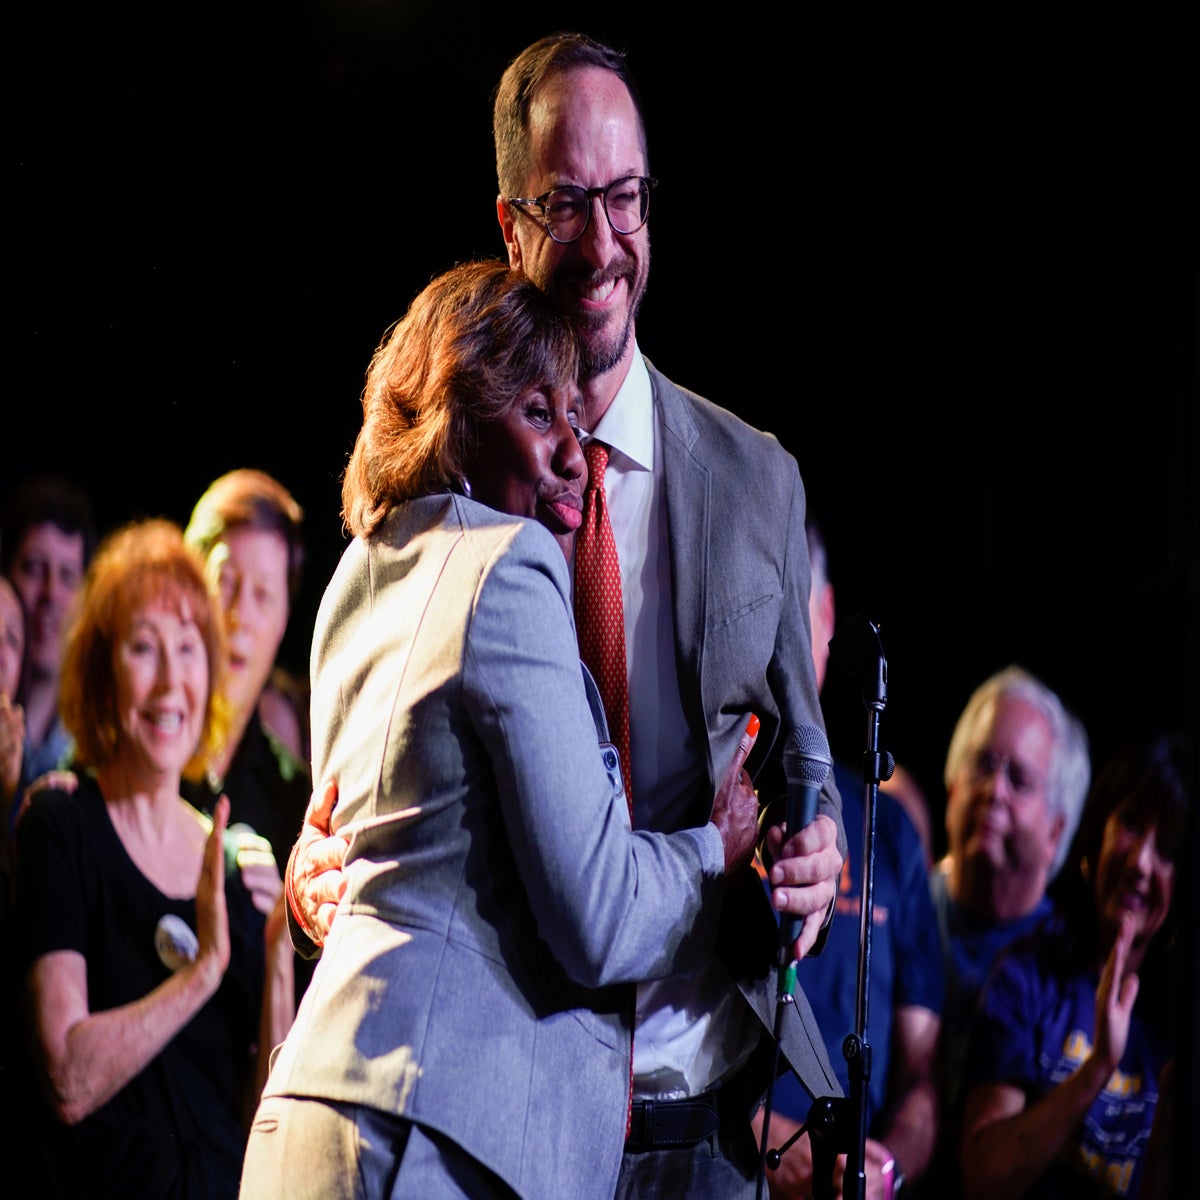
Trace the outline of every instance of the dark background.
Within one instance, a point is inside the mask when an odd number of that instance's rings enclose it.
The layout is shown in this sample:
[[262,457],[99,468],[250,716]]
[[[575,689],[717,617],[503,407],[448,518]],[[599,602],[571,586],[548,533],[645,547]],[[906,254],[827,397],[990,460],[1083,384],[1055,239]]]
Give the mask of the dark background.
[[[880,741],[918,775],[940,820],[942,758],[956,715],[977,682],[1012,660],[1039,672],[1086,721],[1098,760],[1121,734],[1154,720],[1183,725],[1195,718],[1197,649],[1196,70],[1166,36],[1144,44],[1129,30],[997,29],[773,22],[751,7],[744,25],[584,24],[628,49],[646,109],[655,192],[651,283],[638,325],[641,346],[665,373],[776,433],[796,457],[827,536],[841,618],[858,612],[878,624],[890,674]],[[495,218],[489,94],[507,60],[552,23],[469,3],[218,3],[201,8],[15,4],[7,15],[3,253],[11,305],[3,343],[0,491],[25,474],[61,470],[85,483],[104,529],[140,513],[185,519],[207,482],[232,466],[259,465],[289,485],[306,510],[311,555],[305,590],[285,643],[285,659],[303,671],[312,615],[341,546],[338,479],[359,423],[362,376],[375,342],[429,278],[461,258],[504,253]],[[857,679],[833,679],[826,698],[834,748],[855,755],[866,737]]]
[[[534,37],[570,23],[626,47],[644,97],[655,192],[651,283],[638,325],[641,346],[668,375],[776,433],[796,457],[827,536],[841,617],[858,612],[878,624],[890,675],[880,743],[914,771],[930,797],[941,847],[942,761],[954,720],[975,684],[1013,660],[1042,675],[1086,721],[1097,763],[1121,736],[1151,722],[1197,727],[1200,529],[1196,403],[1197,71],[1186,30],[1038,22],[978,15],[949,23],[775,16],[779,5],[726,8],[712,25],[690,6],[681,24],[638,5],[636,22],[540,19],[532,5],[323,0],[176,5],[17,2],[4,10],[0,261],[9,302],[0,349],[0,493],[26,475],[61,470],[87,486],[103,529],[143,513],[185,519],[208,481],[233,466],[260,465],[288,485],[306,509],[311,563],[283,655],[303,671],[318,597],[341,549],[339,477],[359,422],[362,375],[377,339],[430,277],[463,258],[504,253],[495,217],[489,93],[507,61]],[[857,680],[834,678],[825,697],[834,749],[854,755],[867,729]]]

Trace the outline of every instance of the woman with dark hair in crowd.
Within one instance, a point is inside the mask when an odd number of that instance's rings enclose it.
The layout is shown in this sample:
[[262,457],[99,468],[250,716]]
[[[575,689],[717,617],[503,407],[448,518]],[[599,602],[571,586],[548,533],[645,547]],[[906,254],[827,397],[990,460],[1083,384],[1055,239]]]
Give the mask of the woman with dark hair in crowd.
[[[1028,939],[1013,946],[994,966],[973,1021],[967,1060],[967,1093],[960,1163],[969,1197],[1137,1196],[1157,1106],[1161,1074],[1171,1051],[1165,1037],[1163,970],[1153,962],[1172,941],[1171,915],[1177,860],[1192,804],[1192,783],[1182,738],[1160,736],[1122,748],[1094,781],[1058,892],[1055,915]],[[1140,986],[1153,976],[1159,987]]]

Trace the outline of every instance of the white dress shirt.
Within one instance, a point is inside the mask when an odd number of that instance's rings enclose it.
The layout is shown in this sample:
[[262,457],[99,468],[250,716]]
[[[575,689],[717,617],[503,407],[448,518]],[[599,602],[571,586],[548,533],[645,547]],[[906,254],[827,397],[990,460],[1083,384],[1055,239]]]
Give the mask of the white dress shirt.
[[[628,678],[634,826],[647,829],[674,830],[698,787],[707,786],[704,752],[687,729],[675,661],[670,562],[660,426],[648,370],[639,351],[613,402],[592,433],[611,448],[604,481],[622,578]],[[760,1032],[757,1020],[714,955],[697,974],[639,985],[633,1053],[634,1093],[638,1098],[673,1099],[698,1094],[723,1081],[745,1062]]]

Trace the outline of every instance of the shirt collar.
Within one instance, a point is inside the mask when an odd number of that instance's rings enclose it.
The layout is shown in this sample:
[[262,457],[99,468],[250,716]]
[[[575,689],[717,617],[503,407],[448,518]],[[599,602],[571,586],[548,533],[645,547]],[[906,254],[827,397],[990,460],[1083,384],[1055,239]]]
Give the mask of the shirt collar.
[[592,433],[596,437],[645,470],[653,470],[654,456],[654,409],[652,384],[645,362],[635,342],[635,350],[629,370],[612,402]]

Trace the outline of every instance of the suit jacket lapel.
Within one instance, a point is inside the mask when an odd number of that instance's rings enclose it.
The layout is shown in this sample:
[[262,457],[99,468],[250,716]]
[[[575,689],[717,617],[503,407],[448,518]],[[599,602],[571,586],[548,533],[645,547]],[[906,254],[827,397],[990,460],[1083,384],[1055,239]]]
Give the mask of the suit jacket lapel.
[[[663,468],[671,560],[676,659],[680,673],[680,692],[689,725],[706,754],[711,786],[716,784],[706,713],[718,711],[725,697],[704,695],[704,643],[709,604],[708,585],[712,524],[722,514],[712,512],[711,475],[688,399],[647,360],[656,407],[661,417]],[[717,954],[762,1022],[765,1036],[772,1033],[776,1004],[774,954],[778,936],[758,874],[745,865],[727,887]],[[790,1019],[784,1020],[783,1043],[784,1055],[814,1096],[841,1094],[806,998],[798,987]],[[761,1081],[758,1097],[765,1089],[765,1074]]]
[[707,746],[704,698],[701,694],[704,637],[707,603],[708,554],[710,531],[710,474],[707,464],[694,453],[700,435],[684,399],[673,385],[647,361],[656,407],[661,417],[663,470],[672,579],[672,600],[676,658],[680,674],[680,691],[690,726],[701,745]]

